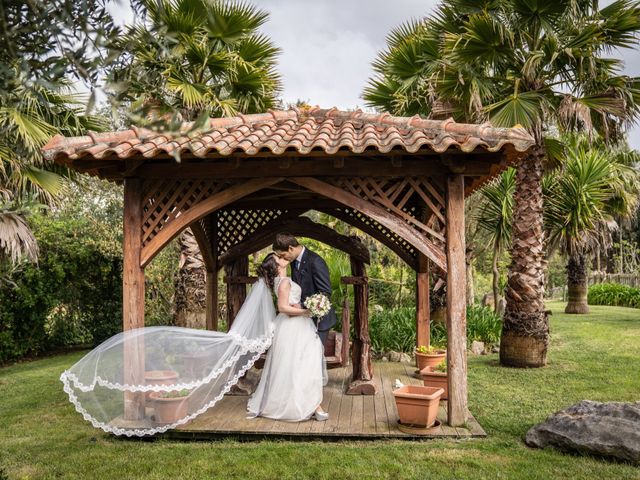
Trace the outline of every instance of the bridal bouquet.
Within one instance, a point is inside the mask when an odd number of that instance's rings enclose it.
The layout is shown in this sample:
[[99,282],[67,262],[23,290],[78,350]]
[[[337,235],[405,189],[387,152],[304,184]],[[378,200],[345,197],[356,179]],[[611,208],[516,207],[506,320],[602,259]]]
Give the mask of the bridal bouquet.
[[317,293],[308,297],[304,302],[304,306],[310,311],[312,317],[323,317],[330,311],[331,305],[329,298],[325,295],[321,293]]

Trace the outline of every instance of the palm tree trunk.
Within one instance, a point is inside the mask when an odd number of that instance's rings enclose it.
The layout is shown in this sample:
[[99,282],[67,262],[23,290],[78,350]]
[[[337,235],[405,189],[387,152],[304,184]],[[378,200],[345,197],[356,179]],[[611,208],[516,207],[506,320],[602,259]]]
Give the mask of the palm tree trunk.
[[589,314],[589,309],[587,303],[587,281],[586,260],[585,255],[578,253],[570,255],[567,267],[568,303],[565,309],[565,313],[570,314]]
[[498,310],[499,280],[500,274],[498,268],[498,259],[499,251],[496,245],[493,252],[492,267],[492,282],[494,306],[494,311],[497,312]]
[[206,329],[206,269],[197,243],[191,229],[187,229],[180,235],[180,266],[176,286],[176,302],[175,325],[188,328],[199,328]]
[[500,362],[504,365],[519,367],[540,367],[546,365],[546,359],[549,335],[548,319],[544,307],[544,287],[546,264],[543,245],[543,198],[541,184],[545,151],[542,146],[535,146],[518,166],[515,187],[511,255],[512,261],[509,269],[507,286],[505,292],[506,304],[500,348]]

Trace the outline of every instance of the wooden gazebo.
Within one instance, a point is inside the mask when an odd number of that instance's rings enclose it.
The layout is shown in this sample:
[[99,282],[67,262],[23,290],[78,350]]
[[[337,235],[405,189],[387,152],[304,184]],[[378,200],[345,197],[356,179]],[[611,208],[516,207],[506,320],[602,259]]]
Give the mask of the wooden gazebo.
[[[300,216],[310,210],[323,212],[348,223],[387,246],[417,272],[417,343],[429,344],[429,270],[436,269],[447,281],[448,370],[449,374],[448,424],[456,428],[467,420],[467,394],[464,196],[515,162],[534,142],[523,129],[494,128],[490,125],[459,124],[450,119],[443,121],[396,117],[388,115],[333,110],[279,111],[210,120],[208,130],[186,135],[161,134],[139,128],[72,138],[55,137],[43,148],[46,157],[75,170],[124,184],[124,262],[123,317],[125,330],[144,326],[144,269],[163,247],[187,227],[191,227],[199,244],[207,269],[207,327],[217,329],[217,285],[219,269],[226,267],[227,281],[248,276],[246,255],[269,244],[273,233],[283,228],[303,234],[330,235]],[[367,358],[369,351],[368,336],[355,317],[354,357]],[[132,420],[144,414],[144,394],[125,397],[125,415]],[[366,374],[372,375],[370,364],[357,366],[353,379],[367,381]],[[367,275],[354,262],[354,284]],[[357,246],[346,246],[357,259]]]

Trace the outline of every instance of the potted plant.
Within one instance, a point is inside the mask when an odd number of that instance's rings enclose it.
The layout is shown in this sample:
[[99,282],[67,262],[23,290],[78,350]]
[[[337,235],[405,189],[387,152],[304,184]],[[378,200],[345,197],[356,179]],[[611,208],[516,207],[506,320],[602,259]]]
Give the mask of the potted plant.
[[158,392],[151,392],[151,401],[153,405],[155,414],[154,421],[161,424],[173,423],[182,418],[186,417],[188,413],[188,406],[189,396],[191,392],[186,389],[178,391]]
[[440,399],[444,400],[448,399],[448,385],[447,364],[446,359],[434,367],[429,366],[424,368],[420,372],[425,386],[441,388],[445,391]]
[[393,391],[399,417],[401,424],[417,426],[427,428],[432,426],[435,422],[438,414],[439,402],[444,389],[432,387],[411,385],[405,385]]
[[440,348],[436,346],[429,346],[419,345],[415,351],[416,359],[418,370],[422,370],[428,366],[434,367],[444,359],[446,358],[446,349]]
[[185,375],[195,379],[205,375],[205,366],[207,365],[207,361],[211,358],[207,351],[200,350],[187,353],[181,355],[183,362]]
[[[145,371],[145,385],[171,385],[177,383],[178,373],[174,371],[170,370],[153,370],[149,371]],[[152,392],[146,392],[146,399],[149,400],[152,398],[150,396]]]

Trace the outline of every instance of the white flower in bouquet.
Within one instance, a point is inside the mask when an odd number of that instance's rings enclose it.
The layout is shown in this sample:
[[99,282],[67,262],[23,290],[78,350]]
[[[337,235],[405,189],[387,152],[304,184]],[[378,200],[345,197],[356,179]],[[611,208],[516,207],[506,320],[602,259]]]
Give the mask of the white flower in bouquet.
[[331,308],[331,304],[329,299],[326,295],[321,293],[317,293],[308,297],[304,302],[304,306],[310,311],[312,317],[323,317],[329,312]]

